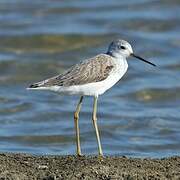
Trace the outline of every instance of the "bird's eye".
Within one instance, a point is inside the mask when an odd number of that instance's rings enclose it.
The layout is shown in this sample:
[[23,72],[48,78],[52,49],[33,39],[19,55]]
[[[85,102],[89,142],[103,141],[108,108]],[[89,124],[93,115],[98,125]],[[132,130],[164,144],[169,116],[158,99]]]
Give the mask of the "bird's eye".
[[125,46],[120,46],[120,48],[125,50],[126,49]]

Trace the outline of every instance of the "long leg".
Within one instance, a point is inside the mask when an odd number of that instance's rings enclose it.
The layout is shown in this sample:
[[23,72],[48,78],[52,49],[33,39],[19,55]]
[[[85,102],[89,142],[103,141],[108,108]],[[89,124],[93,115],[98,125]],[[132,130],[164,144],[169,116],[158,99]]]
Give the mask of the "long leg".
[[96,117],[97,111],[97,103],[98,97],[95,96],[94,98],[93,111],[92,119],[96,134],[97,141],[98,145],[98,151],[100,156],[103,156],[103,154],[101,146],[100,138],[97,124],[97,115]]
[[77,153],[78,156],[81,156],[81,153],[80,140],[79,125],[79,113],[81,108],[83,97],[82,95],[81,97],[78,104],[75,112],[74,115],[75,128],[76,134],[76,139]]

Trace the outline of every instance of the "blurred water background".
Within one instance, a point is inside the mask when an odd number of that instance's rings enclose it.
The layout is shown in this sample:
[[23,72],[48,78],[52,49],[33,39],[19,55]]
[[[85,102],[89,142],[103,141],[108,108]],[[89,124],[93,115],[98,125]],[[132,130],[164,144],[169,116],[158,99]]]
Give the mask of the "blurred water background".
[[[63,96],[51,92],[27,91],[26,87],[33,82],[45,79],[63,72],[67,68],[83,59],[105,52],[110,42],[117,37],[127,40],[133,45],[135,52],[157,64],[157,69],[134,59],[130,58],[128,71],[121,81],[104,95],[99,98],[98,115],[98,122],[100,130],[103,149],[106,155],[123,155],[143,157],[162,157],[174,155],[178,155],[180,151],[180,12],[180,0],[135,0],[125,1],[113,0],[109,1],[99,0],[90,1],[76,0],[61,1],[55,0],[0,0],[0,127],[0,152],[22,152],[36,154],[57,154],[62,155],[75,153],[75,143],[73,113],[79,97]],[[84,102],[80,118],[81,142],[83,154],[97,154],[97,145],[91,120],[92,98],[86,97]]]

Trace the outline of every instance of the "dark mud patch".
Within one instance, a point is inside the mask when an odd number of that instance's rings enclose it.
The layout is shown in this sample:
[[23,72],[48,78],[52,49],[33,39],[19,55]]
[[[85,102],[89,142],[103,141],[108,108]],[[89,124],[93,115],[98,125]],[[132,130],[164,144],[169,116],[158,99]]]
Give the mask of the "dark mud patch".
[[98,157],[86,156],[79,157],[73,156],[34,156],[26,154],[11,154],[8,153],[4,154],[0,154],[0,180],[6,179],[11,180],[32,179],[30,180],[37,179],[48,180],[69,179],[73,180],[80,179],[103,179],[107,180],[114,179],[125,179],[129,180],[140,179],[180,179],[180,157],[174,157],[159,159],[145,159],[137,158],[115,157],[106,157],[100,160]]

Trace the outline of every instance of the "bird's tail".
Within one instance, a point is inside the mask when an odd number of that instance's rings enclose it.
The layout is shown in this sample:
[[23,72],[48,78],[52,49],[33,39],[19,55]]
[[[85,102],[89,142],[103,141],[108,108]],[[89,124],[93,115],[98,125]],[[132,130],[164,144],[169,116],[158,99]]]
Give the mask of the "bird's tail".
[[44,89],[44,81],[39,82],[35,83],[34,83],[30,85],[27,89]]

